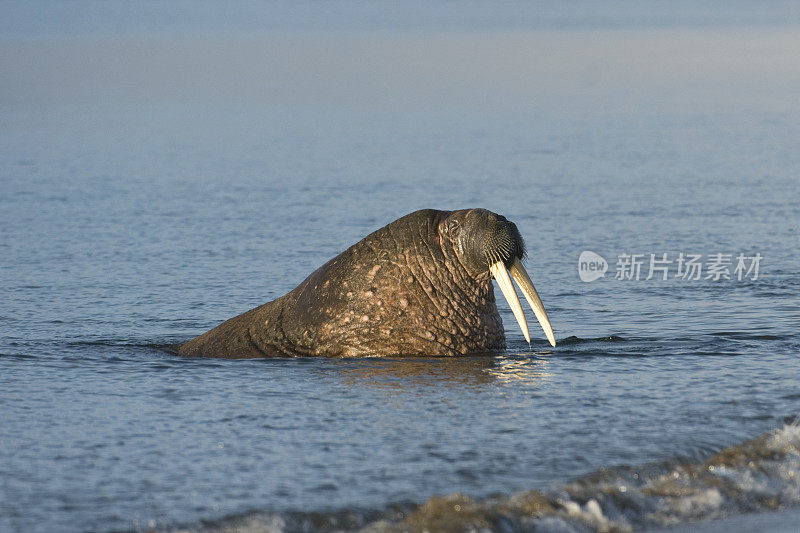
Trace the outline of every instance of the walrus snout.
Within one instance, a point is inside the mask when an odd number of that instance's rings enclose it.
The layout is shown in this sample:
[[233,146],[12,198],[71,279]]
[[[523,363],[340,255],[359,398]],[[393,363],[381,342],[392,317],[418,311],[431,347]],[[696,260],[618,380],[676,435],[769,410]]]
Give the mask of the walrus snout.
[[507,268],[510,267],[515,259],[523,259],[525,255],[525,244],[516,225],[502,216],[491,213],[487,218],[487,228],[484,234],[483,251],[487,267],[499,261],[503,263]]

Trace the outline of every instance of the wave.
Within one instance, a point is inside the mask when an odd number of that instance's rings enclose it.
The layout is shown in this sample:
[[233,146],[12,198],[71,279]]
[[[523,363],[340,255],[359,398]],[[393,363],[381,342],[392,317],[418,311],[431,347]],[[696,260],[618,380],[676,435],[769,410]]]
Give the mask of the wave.
[[[345,509],[329,512],[253,512],[185,525],[168,527],[160,531],[219,532],[361,531],[365,533],[381,533],[415,531],[499,531],[508,532],[537,531],[580,532],[591,531],[624,532],[657,529],[704,520],[716,520],[758,513],[793,509],[800,506],[800,417],[775,430],[743,443],[723,449],[703,461],[679,461],[607,468],[546,490],[534,490],[476,500],[462,494],[434,497],[421,504],[397,504],[381,510]],[[792,514],[790,520],[797,521],[799,515]]]
[[594,338],[581,338],[574,336],[570,336],[563,339],[559,341],[559,345],[566,345],[603,342],[624,342],[628,340],[617,335],[609,335],[609,336]]

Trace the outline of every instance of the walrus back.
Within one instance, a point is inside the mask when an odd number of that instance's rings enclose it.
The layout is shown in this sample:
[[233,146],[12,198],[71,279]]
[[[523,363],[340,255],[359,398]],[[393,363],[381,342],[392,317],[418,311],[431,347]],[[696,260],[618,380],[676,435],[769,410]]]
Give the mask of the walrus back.
[[248,358],[277,356],[281,353],[267,353],[269,350],[255,342],[252,333],[254,327],[258,324],[263,325],[265,317],[269,315],[275,300],[259,307],[250,310],[228,320],[208,331],[183,344],[178,349],[178,355],[193,357],[224,358]]

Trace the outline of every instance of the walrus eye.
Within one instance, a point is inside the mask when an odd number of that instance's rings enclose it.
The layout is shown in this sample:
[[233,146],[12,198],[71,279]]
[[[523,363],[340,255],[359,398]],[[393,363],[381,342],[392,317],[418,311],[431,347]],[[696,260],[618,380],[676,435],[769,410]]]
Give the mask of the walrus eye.
[[454,239],[458,237],[460,232],[460,226],[457,220],[449,220],[445,226],[445,231],[450,237]]

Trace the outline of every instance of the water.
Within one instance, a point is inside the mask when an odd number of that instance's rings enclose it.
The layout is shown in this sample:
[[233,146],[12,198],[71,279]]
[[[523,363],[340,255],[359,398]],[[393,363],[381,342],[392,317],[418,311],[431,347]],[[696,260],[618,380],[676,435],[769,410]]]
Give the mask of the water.
[[[423,502],[422,516],[462,494],[488,514],[519,490],[556,503],[555,518],[601,527],[588,500],[599,501],[604,518],[646,527],[797,506],[796,451],[770,465],[729,474],[737,480],[772,472],[762,483],[775,488],[771,507],[751,483],[682,513],[692,500],[678,498],[676,514],[651,516],[666,492],[648,490],[629,507],[599,489],[622,478],[635,490],[624,464],[658,478],[685,465],[704,465],[714,453],[774,430],[797,443],[787,419],[800,413],[800,303],[797,270],[800,150],[800,40],[793,7],[775,2],[776,21],[745,2],[723,15],[710,8],[649,17],[612,4],[608,11],[497,17],[479,27],[483,6],[471,6],[450,25],[432,15],[448,11],[446,2],[416,8],[423,19],[346,4],[329,21],[303,19],[284,6],[273,13],[281,31],[260,32],[233,15],[221,34],[208,32],[219,9],[210,2],[197,21],[165,22],[148,3],[130,21],[101,12],[5,30],[0,52],[0,228],[0,531],[97,531],[233,525],[295,528],[305,524],[401,523]],[[496,358],[204,361],[175,357],[157,346],[184,341],[226,319],[287,292],[318,266],[373,230],[417,208],[489,208],[515,221],[528,244],[528,266],[555,328],[558,346],[552,350],[537,330],[530,350],[505,303],[500,303],[510,348]],[[615,280],[614,265],[620,253],[762,254],[757,280]],[[606,279],[584,284],[577,276],[578,255],[588,248],[608,259]],[[6,4],[7,20],[39,21],[24,5]]]

